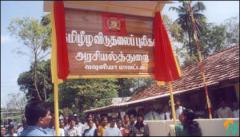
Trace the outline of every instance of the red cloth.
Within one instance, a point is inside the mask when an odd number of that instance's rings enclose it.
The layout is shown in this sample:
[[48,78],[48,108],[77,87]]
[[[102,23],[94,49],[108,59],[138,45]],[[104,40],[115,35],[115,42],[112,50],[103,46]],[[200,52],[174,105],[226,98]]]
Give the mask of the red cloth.
[[[103,29],[103,34],[108,35],[119,35],[124,36],[122,35],[127,35],[126,26],[125,20],[125,16],[123,15],[112,13],[102,13]],[[111,29],[111,22],[116,22],[112,25],[117,25]],[[117,29],[113,29],[115,28],[119,28]]]
[[58,78],[64,80],[66,79],[69,72],[69,67],[68,56],[66,40],[66,28],[65,21],[64,6],[63,1],[54,1],[54,7],[53,11],[55,22],[56,34],[57,52],[57,62]]
[[153,70],[153,74],[156,80],[159,81],[166,81],[166,82],[175,80],[180,78],[180,75],[177,69],[177,65],[175,61],[169,38],[167,32],[165,28],[161,17],[160,12],[156,12],[155,15],[153,23],[153,34],[155,42],[154,49],[154,57]]

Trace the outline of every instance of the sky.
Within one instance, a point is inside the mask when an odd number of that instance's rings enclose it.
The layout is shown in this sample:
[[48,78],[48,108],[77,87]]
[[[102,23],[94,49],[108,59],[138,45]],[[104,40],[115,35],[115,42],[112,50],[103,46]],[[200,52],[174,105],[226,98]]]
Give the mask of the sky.
[[[17,93],[21,92],[17,83],[17,79],[19,75],[23,72],[30,70],[30,58],[31,57],[17,54],[16,49],[20,48],[23,50],[27,51],[27,50],[21,41],[17,40],[14,36],[11,36],[7,28],[10,22],[15,18],[29,17],[33,17],[36,19],[40,19],[44,15],[43,8],[43,2],[41,1],[1,1],[1,106],[5,106],[5,105],[8,100],[8,95]],[[219,24],[223,23],[224,20],[231,17],[239,17],[239,1],[203,1],[206,7],[206,11],[204,13],[208,20],[208,22]],[[173,11],[168,11],[169,7],[174,6],[180,6],[175,0],[174,2],[165,6],[162,13],[167,15],[173,20],[177,19],[177,14]]]

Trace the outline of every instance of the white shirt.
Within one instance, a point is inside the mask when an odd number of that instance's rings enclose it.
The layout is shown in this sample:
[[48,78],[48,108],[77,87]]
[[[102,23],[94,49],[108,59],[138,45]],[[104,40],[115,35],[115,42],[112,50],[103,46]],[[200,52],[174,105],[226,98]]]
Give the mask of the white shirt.
[[64,126],[65,134],[66,132],[69,128],[69,124],[68,124]]
[[220,107],[217,111],[218,118],[228,118],[232,117],[232,112],[230,108],[229,107],[225,107],[225,108]]
[[[96,136],[94,135],[96,128],[92,127],[91,129],[84,133],[86,134],[83,136]],[[87,130],[87,129],[86,128],[86,130]]]
[[21,125],[21,127],[17,129],[17,134],[19,137],[22,131],[23,131],[23,127]]
[[[170,112],[164,112],[166,113],[161,113],[160,116],[160,120],[169,120],[171,119],[170,116]],[[166,115],[166,119],[165,119],[165,115]]]
[[114,127],[114,128],[109,127],[107,128],[106,129],[103,135],[104,136],[122,136],[121,132],[118,128]]
[[60,128],[60,136],[65,136],[65,130],[62,128]]
[[160,120],[160,114],[154,111],[152,111],[148,112],[144,117],[144,120]]
[[[84,133],[84,130],[89,129],[89,127],[86,121],[83,125],[82,130]],[[96,128],[96,124],[94,122],[93,124],[93,128]]]
[[[60,136],[65,136],[65,130],[63,128],[59,128],[60,132]],[[56,136],[56,131],[55,129],[53,135]]]
[[76,126],[78,134],[78,136],[82,136],[82,135],[84,131],[84,126],[80,121]]
[[78,136],[78,134],[76,126],[72,128],[69,128],[66,133],[66,136]]
[[180,106],[176,109],[176,118],[179,119],[179,117],[182,113],[184,109],[185,111],[185,107],[181,106]]

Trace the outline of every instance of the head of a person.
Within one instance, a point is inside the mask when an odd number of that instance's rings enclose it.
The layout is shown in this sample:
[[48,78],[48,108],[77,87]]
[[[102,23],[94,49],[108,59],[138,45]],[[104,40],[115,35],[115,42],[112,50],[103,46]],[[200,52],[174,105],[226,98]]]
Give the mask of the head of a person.
[[110,127],[113,128],[114,128],[114,127],[116,123],[116,118],[112,117],[111,119],[110,117]]
[[138,109],[137,110],[137,115],[140,114],[144,114],[150,111],[152,111],[152,109],[150,108],[147,109],[142,107]]
[[176,99],[176,104],[175,102],[176,107],[182,106],[181,105],[181,101],[178,99]]
[[2,125],[1,126],[1,136],[5,136],[6,132],[6,128]]
[[95,122],[96,127],[99,127],[100,123],[100,122],[99,118],[97,118],[94,120]]
[[143,123],[144,119],[144,116],[140,114],[137,116],[137,122],[139,123]]
[[160,106],[159,106],[155,104],[156,105],[152,105],[152,110],[157,112],[159,110]]
[[49,103],[40,101],[36,101],[32,102],[26,105],[25,110],[25,116],[27,125],[34,126],[39,126],[43,128],[44,128],[48,127],[50,122],[51,122],[52,116],[51,117],[50,107]]
[[128,114],[124,115],[124,119],[123,117],[125,123],[129,123],[129,115]]
[[67,121],[68,121],[69,117],[70,116],[64,116],[64,120]]
[[221,108],[225,108],[226,106],[226,104],[224,100],[221,100],[220,105]]
[[233,105],[233,110],[237,110],[239,107],[238,103],[236,102],[234,102]]
[[123,127],[122,121],[120,120],[118,120],[117,122],[117,126],[120,130],[121,127]]
[[64,125],[68,125],[69,124],[68,121],[69,117],[68,116],[64,116],[63,121],[64,121]]
[[88,115],[87,113],[87,123],[89,121],[93,121],[93,116],[90,112]]
[[78,116],[74,116],[75,118],[76,123],[77,125],[80,121],[80,118]]
[[91,128],[92,128],[94,123],[91,119],[90,121],[87,122],[90,129]]
[[108,119],[107,116],[102,116],[101,123],[101,124],[104,128],[108,123]]
[[134,114],[130,114],[129,120],[130,118],[130,123],[133,124],[135,123],[135,118]]
[[163,109],[163,111],[164,113],[169,111],[169,106],[167,105],[165,105]]
[[64,125],[64,120],[62,119],[58,122],[60,122],[60,128],[64,128],[65,124]]
[[74,116],[70,116],[68,120],[68,122],[71,128],[75,126],[76,124],[75,117]]
[[194,110],[189,109],[185,109],[179,117],[180,122],[183,124],[191,123],[194,119],[196,115],[195,114],[193,111]]

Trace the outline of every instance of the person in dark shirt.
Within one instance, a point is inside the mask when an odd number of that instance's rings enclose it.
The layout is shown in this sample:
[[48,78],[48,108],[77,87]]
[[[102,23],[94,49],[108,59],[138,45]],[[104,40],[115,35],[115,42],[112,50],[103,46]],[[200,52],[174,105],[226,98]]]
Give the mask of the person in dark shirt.
[[195,113],[190,109],[185,109],[181,115],[180,114],[179,119],[181,123],[176,125],[175,129],[176,133],[176,136],[202,136],[202,134],[201,130],[197,121],[194,121],[195,115]]
[[128,128],[129,133],[128,136],[136,136],[135,133],[135,118],[134,114],[130,114],[129,121],[130,119],[130,123],[127,128]]
[[144,116],[140,114],[137,116],[137,121],[135,125],[135,129],[134,133],[135,131],[135,136],[149,136],[149,129],[148,125],[144,123]]

